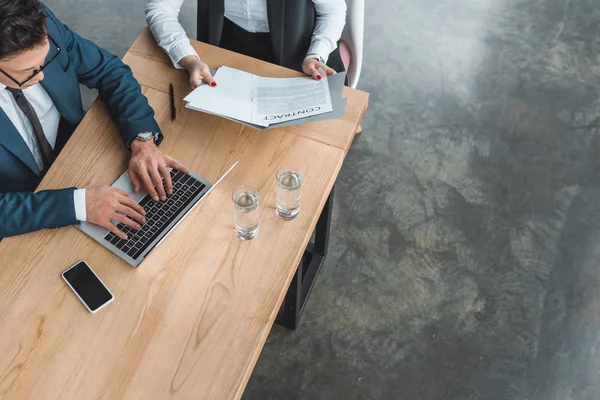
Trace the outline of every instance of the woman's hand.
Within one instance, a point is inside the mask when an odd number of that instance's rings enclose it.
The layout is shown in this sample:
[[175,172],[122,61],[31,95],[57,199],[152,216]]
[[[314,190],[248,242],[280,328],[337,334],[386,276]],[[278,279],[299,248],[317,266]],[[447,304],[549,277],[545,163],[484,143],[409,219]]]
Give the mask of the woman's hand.
[[192,55],[188,55],[179,61],[179,64],[185,68],[189,73],[190,79],[189,83],[191,88],[194,89],[199,86],[202,82],[204,80],[213,87],[218,86],[211,74],[208,65],[202,61],[196,56]]
[[328,76],[336,74],[336,71],[318,60],[313,58],[309,58],[304,61],[302,67],[303,72],[307,75],[311,76],[317,80],[321,80],[322,76],[318,69],[322,69],[324,73]]

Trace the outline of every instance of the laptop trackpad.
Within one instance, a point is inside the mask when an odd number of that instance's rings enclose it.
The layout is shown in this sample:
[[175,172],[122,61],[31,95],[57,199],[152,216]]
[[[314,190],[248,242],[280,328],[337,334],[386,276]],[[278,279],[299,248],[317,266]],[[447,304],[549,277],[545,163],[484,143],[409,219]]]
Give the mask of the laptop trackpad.
[[129,197],[135,201],[136,203],[149,193],[143,188],[138,192],[134,192],[133,186],[129,176],[127,172],[124,172],[115,183],[111,186],[129,193]]

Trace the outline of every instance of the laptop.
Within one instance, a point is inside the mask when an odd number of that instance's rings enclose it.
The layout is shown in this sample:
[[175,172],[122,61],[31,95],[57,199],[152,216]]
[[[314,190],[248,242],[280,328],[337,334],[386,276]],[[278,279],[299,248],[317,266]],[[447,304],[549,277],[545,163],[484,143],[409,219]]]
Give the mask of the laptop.
[[145,190],[135,193],[127,171],[123,173],[112,186],[128,193],[131,198],[143,207],[146,212],[146,223],[142,225],[142,229],[138,231],[120,223],[116,224],[119,229],[129,235],[127,240],[121,239],[105,228],[88,222],[83,222],[76,226],[81,230],[132,266],[137,267],[176,227],[193,209],[204,198],[222,181],[237,164],[236,161],[214,185],[198,175],[192,172],[189,175],[177,170],[169,168],[173,187],[173,194],[167,197],[166,201],[153,201]]

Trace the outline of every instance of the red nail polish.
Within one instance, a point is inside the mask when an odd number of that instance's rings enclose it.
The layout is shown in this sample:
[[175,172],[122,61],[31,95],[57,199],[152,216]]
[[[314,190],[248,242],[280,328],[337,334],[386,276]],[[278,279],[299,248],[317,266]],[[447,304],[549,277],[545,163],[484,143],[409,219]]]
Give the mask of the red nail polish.
[[217,85],[217,83],[216,82],[212,82],[211,85],[212,87],[216,87]]
[[319,74],[317,77],[318,80],[321,80],[322,78],[321,74],[320,76]]

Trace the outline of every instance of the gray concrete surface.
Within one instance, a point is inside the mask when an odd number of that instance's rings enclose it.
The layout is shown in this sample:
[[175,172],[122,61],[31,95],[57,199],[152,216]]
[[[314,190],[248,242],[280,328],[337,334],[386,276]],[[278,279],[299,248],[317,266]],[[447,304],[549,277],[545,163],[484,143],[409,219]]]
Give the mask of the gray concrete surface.
[[[330,254],[296,333],[274,327],[247,388],[244,399],[335,399],[600,400],[600,268],[600,181],[598,160],[600,115],[600,4],[594,0],[368,0],[365,65],[360,87],[371,93],[371,105],[363,123],[364,132],[351,149],[337,184]],[[144,0],[47,0],[47,4],[75,30],[122,56],[144,23]],[[194,32],[194,1],[186,1],[183,25]]]

